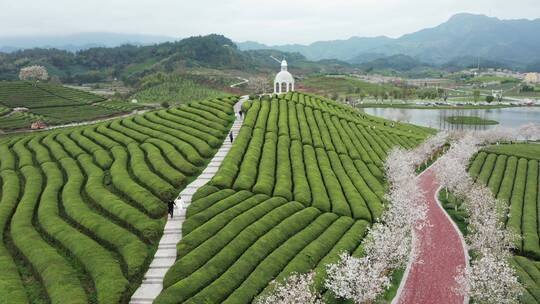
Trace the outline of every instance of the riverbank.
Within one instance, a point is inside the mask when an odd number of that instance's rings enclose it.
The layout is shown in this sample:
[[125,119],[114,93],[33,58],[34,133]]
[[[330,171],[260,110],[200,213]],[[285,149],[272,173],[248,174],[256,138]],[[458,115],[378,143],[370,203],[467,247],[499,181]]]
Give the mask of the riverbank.
[[540,105],[533,105],[529,106],[523,105],[505,105],[501,104],[485,105],[457,105],[459,104],[451,105],[444,105],[431,103],[427,104],[403,103],[365,103],[356,105],[356,107],[361,108],[394,108],[417,109],[479,109],[496,109],[507,108],[530,107],[540,107]]

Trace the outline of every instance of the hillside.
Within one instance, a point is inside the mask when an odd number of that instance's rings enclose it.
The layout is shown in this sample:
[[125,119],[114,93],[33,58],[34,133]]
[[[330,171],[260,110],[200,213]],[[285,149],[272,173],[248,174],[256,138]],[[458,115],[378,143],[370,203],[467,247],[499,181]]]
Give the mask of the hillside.
[[263,46],[255,43],[239,44],[240,49],[268,48],[290,52],[299,52],[311,60],[330,59],[336,59],[350,61],[365,54],[379,54],[385,56],[401,54],[410,56],[432,64],[443,64],[456,58],[467,56],[505,63],[511,66],[523,68],[525,64],[531,63],[540,60],[540,36],[536,33],[540,32],[540,19],[532,20],[503,20],[482,15],[464,14],[458,14],[453,16],[447,21],[435,27],[425,29],[396,38],[378,37],[371,38],[353,37],[347,40],[327,41],[322,41],[307,45]]
[[0,278],[0,299],[9,299],[9,303],[127,303],[133,291],[139,284],[154,254],[166,221],[167,205],[190,180],[199,175],[208,159],[212,157],[227,134],[234,116],[232,107],[237,98],[196,102],[176,108],[151,112],[134,117],[81,127],[42,132],[36,134],[16,137],[0,145],[0,263],[1,267]]
[[[58,85],[46,83],[33,83],[20,81],[12,82],[6,82],[2,81],[0,84],[0,105],[4,109],[0,114],[0,129],[5,131],[14,129],[29,128],[33,121],[43,121],[49,124],[57,124],[73,122],[77,122],[129,112],[142,107],[124,102],[106,101],[103,97],[82,91],[73,89]],[[28,110],[13,111],[17,108],[24,108]]]
[[314,268],[318,288],[323,289],[321,284],[326,264],[336,260],[341,251],[360,254],[360,243],[371,223],[379,217],[384,207],[385,184],[383,162],[389,150],[396,145],[410,148],[421,142],[432,130],[401,124],[394,125],[388,121],[369,116],[332,101],[298,93],[290,93],[271,100],[267,97],[243,104],[247,112],[240,133],[213,179],[195,193],[182,229],[182,239],[177,246],[177,260],[165,277],[163,291],[154,303],[249,303],[264,291],[270,281],[283,278],[292,272],[304,272]]
[[[391,56],[378,58],[370,61],[364,61],[359,65],[362,69],[366,70],[370,69],[375,70],[385,70],[406,71],[410,71],[419,68],[429,68],[430,65],[415,59],[409,56],[403,55],[393,55]],[[354,60],[358,61],[365,60],[364,58],[360,59],[356,57]],[[359,57],[363,57],[362,55]]]
[[285,57],[293,67],[298,67],[294,72],[305,72],[314,73],[338,71],[342,67],[348,65],[336,61],[315,63],[305,59],[303,55],[270,50],[241,51],[231,40],[221,35],[213,35],[191,37],[176,41],[144,46],[130,45],[124,45],[110,48],[102,47],[91,48],[73,53],[56,49],[30,49],[18,51],[11,53],[0,53],[0,80],[16,80],[21,68],[29,65],[36,64],[45,66],[51,76],[58,77],[63,83],[92,83],[104,81],[111,81],[116,78],[122,80],[125,84],[136,87],[143,77],[159,72],[170,73],[175,72],[184,73],[191,70],[198,69],[233,70],[252,74],[274,72],[276,68],[276,63],[269,55],[279,58]]

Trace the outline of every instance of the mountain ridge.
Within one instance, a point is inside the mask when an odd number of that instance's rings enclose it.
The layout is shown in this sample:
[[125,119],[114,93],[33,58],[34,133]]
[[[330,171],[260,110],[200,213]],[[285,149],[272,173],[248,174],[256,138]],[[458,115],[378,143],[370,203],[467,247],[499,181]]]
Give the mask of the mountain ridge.
[[52,48],[69,51],[73,52],[98,47],[116,47],[124,44],[128,44],[141,46],[179,40],[179,38],[159,35],[137,34],[132,34],[105,32],[82,32],[64,35],[28,36],[22,36],[18,37],[12,36],[6,36],[0,37],[0,51],[8,53],[23,49],[40,48],[44,48],[48,49]]
[[257,48],[264,48],[292,52],[299,52],[311,60],[332,59],[337,59],[351,62],[358,61],[358,57],[364,53],[373,54],[379,54],[383,57],[402,54],[432,64],[440,65],[459,57],[470,56],[478,57],[493,61],[512,62],[523,65],[532,63],[540,60],[540,18],[531,20],[527,19],[519,19],[507,20],[481,15],[466,13],[461,13],[452,16],[445,22],[433,27],[427,28],[395,38],[391,38],[383,36],[371,37],[353,37],[343,40],[318,41],[307,45],[292,44],[277,46],[267,46],[254,42],[246,43],[237,43],[239,49],[243,50]]

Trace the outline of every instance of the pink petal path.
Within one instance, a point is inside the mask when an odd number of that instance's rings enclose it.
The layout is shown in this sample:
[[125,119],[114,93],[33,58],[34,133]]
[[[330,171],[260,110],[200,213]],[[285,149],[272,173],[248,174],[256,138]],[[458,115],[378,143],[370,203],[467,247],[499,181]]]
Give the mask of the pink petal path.
[[428,209],[427,214],[429,225],[416,232],[415,236],[421,249],[415,261],[409,264],[394,303],[401,304],[429,304],[433,303],[448,304],[465,303],[466,299],[462,296],[454,292],[456,286],[455,277],[459,268],[465,266],[467,262],[467,254],[461,234],[439,203],[436,197],[439,187],[433,165],[418,177],[419,183],[425,194]]

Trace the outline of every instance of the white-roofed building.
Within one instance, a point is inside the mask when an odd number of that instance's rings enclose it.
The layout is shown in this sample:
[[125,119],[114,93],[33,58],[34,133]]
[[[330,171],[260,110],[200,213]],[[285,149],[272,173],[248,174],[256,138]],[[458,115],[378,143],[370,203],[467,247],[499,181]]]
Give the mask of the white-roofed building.
[[288,72],[288,66],[286,61],[282,59],[281,66],[281,71],[276,75],[274,83],[274,93],[278,94],[285,93],[292,91],[294,91],[294,78],[290,72]]

